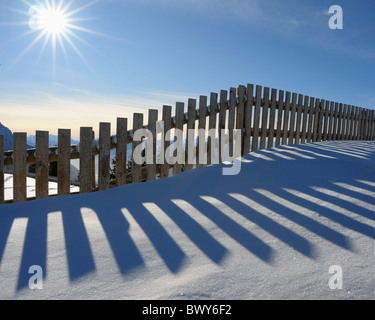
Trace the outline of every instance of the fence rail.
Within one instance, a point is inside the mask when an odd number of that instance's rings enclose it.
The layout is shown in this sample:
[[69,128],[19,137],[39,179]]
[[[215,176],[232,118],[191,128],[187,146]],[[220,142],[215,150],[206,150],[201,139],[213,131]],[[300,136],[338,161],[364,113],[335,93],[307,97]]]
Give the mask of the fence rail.
[[[375,140],[375,110],[324,100],[286,91],[249,84],[228,90],[221,90],[220,95],[211,92],[209,104],[207,96],[200,96],[198,107],[196,99],[188,99],[186,113],[184,103],[176,102],[174,117],[171,106],[163,106],[162,117],[164,128],[161,139],[165,151],[170,145],[169,139],[165,139],[165,135],[169,129],[177,129],[186,131],[190,129],[217,130],[219,163],[223,161],[221,149],[221,129],[229,129],[228,149],[233,150],[233,129],[239,129],[241,134],[242,155],[254,151],[281,145],[340,140]],[[70,160],[79,159],[80,174],[79,185],[81,193],[85,193],[108,189],[113,185],[117,186],[168,177],[193,168],[193,164],[187,161],[187,146],[191,137],[186,135],[185,147],[186,153],[184,161],[179,161],[173,165],[166,163],[156,165],[156,143],[158,116],[158,110],[150,109],[148,113],[148,124],[144,123],[143,114],[135,113],[133,117],[133,130],[128,130],[128,118],[117,118],[116,134],[111,137],[111,123],[100,123],[99,132],[99,139],[95,141],[95,134],[92,127],[80,127],[80,142],[76,145],[70,145],[71,129],[58,129],[58,147],[48,147],[48,131],[36,131],[36,148],[26,150],[26,133],[13,133],[13,150],[4,152],[4,137],[0,135],[0,204],[27,201],[26,185],[27,165],[35,163],[36,199],[48,197],[48,163],[57,162],[58,195],[70,194]],[[133,161],[131,172],[127,172],[127,146],[132,143],[132,152],[141,143],[133,140],[135,130],[140,128],[149,129],[153,137],[153,163],[143,167]],[[13,200],[4,200],[4,172],[7,167],[13,167]],[[114,181],[110,177],[110,152],[116,149],[116,168]],[[212,136],[207,139],[207,165],[212,163]],[[197,168],[202,166],[198,150],[195,155]],[[95,159],[96,155],[99,159],[97,169]]]

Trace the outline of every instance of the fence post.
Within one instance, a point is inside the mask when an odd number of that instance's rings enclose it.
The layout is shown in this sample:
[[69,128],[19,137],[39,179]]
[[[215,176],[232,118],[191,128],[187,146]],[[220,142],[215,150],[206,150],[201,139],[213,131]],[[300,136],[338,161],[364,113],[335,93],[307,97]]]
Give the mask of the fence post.
[[[134,156],[134,152],[135,148],[141,144],[142,144],[142,141],[134,141],[134,139],[133,138],[132,146],[132,182],[134,183],[138,183],[142,182],[142,165],[135,162]],[[143,114],[139,113],[134,113],[133,116],[133,137],[136,131],[143,128]],[[164,137],[162,134],[162,139],[164,139]],[[165,153],[165,148],[164,151]]]
[[223,155],[222,144],[223,146],[222,140],[224,137],[222,136],[222,132],[225,128],[226,123],[227,101],[227,91],[221,89],[220,94],[220,102],[219,121],[219,126],[218,130],[219,140],[219,161],[220,163],[224,161]]
[[[149,110],[148,117],[148,128],[152,135],[152,144],[153,160],[152,164],[147,164],[147,181],[152,181],[156,179],[156,153],[157,147],[156,149],[157,137],[156,124],[158,120],[158,110],[152,109],[154,110]],[[147,141],[148,144],[150,141],[148,136]]]
[[268,141],[267,148],[269,149],[273,148],[274,144],[275,134],[275,122],[276,108],[277,100],[276,102],[277,96],[277,91],[276,89],[272,89],[271,92],[271,100],[270,109],[269,124],[269,128]]
[[365,134],[365,140],[369,140],[369,136],[370,124],[370,110],[366,109],[365,114],[366,119]]
[[234,153],[233,150],[234,150],[233,145],[234,147],[233,131],[235,127],[236,106],[236,89],[234,88],[230,88],[229,98],[229,102],[228,123],[229,139],[228,148],[228,157],[232,157]]
[[98,182],[98,187],[99,191],[107,189],[110,187],[110,140],[111,124],[102,122],[99,125],[99,147]]
[[341,135],[341,140],[346,140],[346,130],[347,130],[346,126],[347,122],[346,124],[347,109],[347,105],[345,104],[344,103],[343,108],[342,122]]
[[352,106],[351,117],[351,140],[355,140],[356,138],[355,134],[357,133],[355,133],[356,127],[356,107],[354,106]]
[[296,112],[297,104],[297,95],[298,94],[294,93],[292,95],[292,104],[290,118],[289,133],[289,137],[288,144],[292,145],[294,143],[295,131]]
[[303,106],[302,107],[303,101],[303,95],[301,94],[298,95],[297,115],[296,128],[296,132],[295,143],[298,144],[300,143],[301,135],[301,125]]
[[5,140],[4,135],[0,135],[0,205],[4,203],[5,198],[4,179],[4,160],[5,144]]
[[70,193],[70,169],[71,147],[71,129],[58,129],[58,162],[57,166],[58,172],[58,195],[66,195]]
[[337,127],[338,107],[339,109],[338,104],[337,102],[334,103],[333,116],[333,127],[332,140],[335,141],[337,140]]
[[360,111],[360,128],[359,133],[360,139],[361,141],[365,139],[363,139],[364,125],[364,110],[361,106]]
[[301,144],[305,144],[306,143],[307,133],[308,115],[308,111],[309,107],[308,102],[309,104],[309,96],[305,96],[304,99],[303,113],[302,122],[301,142]]
[[[205,96],[200,96],[199,107],[199,113],[198,130],[200,129],[205,131],[206,127],[207,106],[207,97]],[[199,133],[198,135],[197,147],[196,154],[196,167],[198,168],[203,166],[204,161],[204,157],[206,153],[206,152],[201,153],[199,149],[205,150],[206,145],[205,140],[205,136],[202,142],[199,140]],[[204,145],[202,146],[201,147],[201,142]],[[200,157],[203,156],[203,159]]]
[[49,131],[36,131],[36,148],[35,155],[36,159],[35,170],[36,182],[35,180],[36,186],[36,199],[40,199],[48,197],[48,179],[49,171],[48,173],[49,155]]
[[[96,161],[94,154],[92,157],[92,189],[95,190],[96,190],[96,166],[95,159]],[[96,132],[92,131],[92,141],[96,140],[95,139],[95,133]]]
[[370,135],[369,139],[372,140],[373,140],[374,123],[374,110],[369,111],[371,112],[370,125]]
[[338,126],[337,124],[337,140],[342,140],[342,129],[343,119],[342,121],[343,113],[343,105],[341,102],[339,105]]
[[372,135],[371,139],[374,140],[375,140],[375,110],[373,110],[372,113],[373,113],[372,122]]
[[14,133],[13,138],[13,202],[15,203],[22,202],[27,200],[26,179],[26,137],[27,139],[26,133]]
[[329,110],[330,102],[328,101],[325,102],[324,113],[323,126],[322,139],[323,141],[327,141],[328,137],[328,128],[329,114]]
[[[176,138],[174,146],[174,152],[180,152],[184,150],[183,145],[183,137],[184,115],[184,103],[180,102],[176,103],[175,111],[175,115],[176,123],[175,127],[176,129],[176,133],[175,131]],[[175,175],[181,173],[182,169],[182,163],[181,163],[178,158],[177,160],[173,167],[173,175]],[[177,154],[174,155],[177,156]],[[211,102],[212,104],[212,99]],[[212,113],[212,108],[211,111]],[[176,136],[179,135],[178,137]],[[209,148],[208,151],[209,153]]]
[[268,87],[264,87],[263,97],[262,118],[261,126],[261,130],[260,135],[261,133],[260,144],[260,150],[262,150],[266,148],[266,142],[268,130],[267,126],[268,124],[268,112],[270,105],[270,88]]
[[245,100],[246,88],[243,86],[239,86],[237,90],[238,100],[237,110],[236,121],[236,129],[242,130],[240,132],[241,149],[242,147],[241,154],[241,155],[245,155],[242,153],[244,152],[243,145],[244,134],[245,122]]
[[246,99],[244,118],[244,131],[245,129],[243,140],[243,150],[242,154],[245,155],[249,153],[250,151],[251,140],[252,130],[252,114],[254,98],[253,91],[254,91],[254,87],[251,83],[247,85],[246,93],[247,101]]
[[327,141],[332,141],[333,121],[334,103],[335,102],[331,101],[329,106],[327,106],[327,108],[326,112],[330,113],[329,114],[327,119],[328,123],[328,130],[327,137]]
[[256,88],[255,106],[254,113],[254,121],[253,134],[252,147],[252,151],[257,151],[258,149],[259,134],[260,116],[260,112],[262,96],[262,86],[257,85]]
[[352,110],[352,106],[350,105],[348,105],[347,120],[347,127],[346,136],[346,140],[351,140],[351,131],[352,127],[351,126]]
[[291,92],[287,91],[286,93],[285,106],[284,117],[283,126],[282,145],[286,145],[287,144],[289,125],[290,112],[290,108],[291,100],[290,102],[291,96]]
[[92,170],[93,172],[92,163],[92,139],[93,133],[92,127],[80,127],[80,142],[79,146],[80,160],[80,170],[79,174],[80,174],[79,178],[80,182],[80,193],[88,193],[92,191]]
[[117,118],[116,135],[117,144],[116,145],[116,168],[115,172],[116,186],[120,186],[126,184],[126,180],[127,152],[127,144],[128,118]]
[[172,107],[170,106],[164,105],[163,108],[162,114],[162,118],[164,125],[164,130],[161,143],[163,143],[164,147],[164,155],[165,155],[163,164],[161,165],[160,174],[160,180],[169,176],[169,164],[168,160],[170,155],[166,153],[170,145],[171,136],[170,132],[171,128],[171,117]]
[[284,91],[279,89],[278,111],[277,124],[276,134],[275,145],[276,147],[280,145],[281,133],[282,128],[282,124],[284,108]]
[[313,124],[313,133],[312,140],[313,142],[317,142],[318,140],[318,132],[320,113],[320,99],[316,99],[315,102],[315,110]]
[[218,112],[217,108],[217,104],[218,94],[216,93],[211,93],[210,96],[210,103],[209,124],[209,130],[215,131],[215,135],[211,137],[211,136],[208,137],[207,146],[207,164],[210,165],[215,162],[216,139],[216,132],[217,112]]
[[324,109],[325,104],[325,100],[321,100],[320,103],[319,113],[318,124],[318,128],[317,141],[320,142],[322,141],[323,127],[323,119],[324,113],[325,107]]
[[348,140],[348,136],[349,124],[348,119],[349,111],[349,107],[346,103],[344,106],[344,127],[345,129],[343,133],[343,140]]

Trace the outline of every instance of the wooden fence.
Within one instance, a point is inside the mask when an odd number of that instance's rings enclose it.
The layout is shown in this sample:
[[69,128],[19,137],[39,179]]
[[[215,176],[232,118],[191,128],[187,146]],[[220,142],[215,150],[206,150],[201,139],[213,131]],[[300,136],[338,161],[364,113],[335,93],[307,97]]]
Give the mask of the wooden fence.
[[[375,140],[375,111],[354,106],[310,97],[300,94],[249,84],[220,92],[220,100],[217,93],[211,93],[209,104],[207,96],[200,96],[198,108],[196,99],[189,99],[186,111],[184,103],[176,103],[174,117],[171,106],[163,106],[162,117],[165,134],[170,129],[186,130],[191,129],[218,130],[219,149],[221,145],[220,129],[241,129],[242,155],[258,150],[281,145],[340,140]],[[132,171],[127,173],[127,146],[132,143],[132,151],[140,142],[132,141],[135,129],[144,128],[150,130],[153,135],[154,161],[156,156],[156,138],[158,115],[158,110],[148,110],[148,123],[144,123],[143,114],[134,113],[132,130],[128,130],[128,118],[117,118],[116,135],[111,136],[111,123],[100,123],[99,140],[95,140],[95,135],[91,127],[80,127],[80,145],[71,145],[71,131],[67,129],[58,129],[58,147],[49,147],[48,140],[49,133],[45,131],[36,131],[36,148],[26,150],[26,133],[13,133],[13,151],[4,152],[4,137],[0,135],[0,204],[30,200],[27,196],[26,187],[27,165],[35,163],[36,199],[48,197],[48,168],[50,162],[57,162],[58,195],[66,195],[70,193],[70,159],[79,159],[80,175],[79,183],[80,193],[85,193],[107,189],[114,185],[118,186],[130,183],[149,181],[174,175],[194,167],[192,163],[177,163],[171,167],[168,163],[157,165],[156,161],[146,166],[139,165],[132,161]],[[13,200],[4,200],[4,167],[13,167]],[[116,166],[115,179],[110,180],[110,152],[116,149]],[[207,164],[211,165],[211,138],[207,139]],[[164,145],[164,151],[169,146],[170,142],[161,137]],[[233,147],[233,136],[229,135],[229,148]],[[95,156],[99,157],[97,169],[95,165]],[[219,162],[224,160],[218,150]],[[186,151],[189,136],[185,141]],[[96,180],[96,169],[99,176]],[[201,166],[197,160],[197,167]]]

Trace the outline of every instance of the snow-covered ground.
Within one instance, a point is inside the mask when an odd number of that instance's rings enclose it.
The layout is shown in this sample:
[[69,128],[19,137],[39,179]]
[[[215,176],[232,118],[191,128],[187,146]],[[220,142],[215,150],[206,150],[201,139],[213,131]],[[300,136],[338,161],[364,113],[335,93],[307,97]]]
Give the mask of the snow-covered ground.
[[[171,178],[142,184],[129,185],[91,194],[56,197],[25,203],[0,206],[0,299],[375,299],[375,142],[325,142],[305,145],[279,147],[271,150],[251,153],[242,159],[242,170],[238,176],[225,176],[221,174],[224,165],[215,165],[186,172]],[[39,265],[44,272],[43,289],[31,290],[28,285],[31,276],[28,272],[31,265]],[[343,273],[343,288],[334,290],[329,287],[330,278],[336,275],[328,273],[331,266],[339,266]]]
[[[12,200],[13,198],[13,175],[11,174],[5,173],[4,176],[4,197],[6,201],[8,200]],[[26,186],[27,198],[31,198],[35,197],[36,183],[36,182],[35,178],[30,177],[26,177]],[[48,186],[49,191],[49,195],[57,195],[58,191],[58,187],[57,182],[49,181]],[[79,187],[75,186],[72,185],[70,189],[71,193],[78,192],[79,192]]]

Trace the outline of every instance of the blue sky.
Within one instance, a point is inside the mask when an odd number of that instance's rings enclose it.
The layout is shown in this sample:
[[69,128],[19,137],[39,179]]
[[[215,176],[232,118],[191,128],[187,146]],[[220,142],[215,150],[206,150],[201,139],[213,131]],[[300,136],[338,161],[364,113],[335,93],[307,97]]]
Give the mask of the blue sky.
[[[36,1],[0,0],[0,121],[14,131],[26,131],[31,135],[37,130],[48,130],[55,134],[58,128],[71,128],[76,138],[81,125],[97,127],[100,121],[112,122],[114,131],[116,116],[126,116],[131,121],[133,112],[145,112],[150,107],[160,109],[163,104],[171,104],[226,89],[250,83],[301,93],[311,96],[371,108],[375,107],[375,1],[346,1],[268,0],[105,0],[94,1],[73,0],[67,12],[89,5],[71,16],[80,20],[72,22],[79,29],[71,29],[77,37],[69,36],[75,48],[63,39],[65,52],[57,42],[54,59],[51,38],[43,49],[44,37],[25,53],[39,32],[30,33],[28,10]],[[328,8],[335,4],[342,6],[344,17],[344,30],[330,30]],[[71,1],[65,0],[63,6]]]

